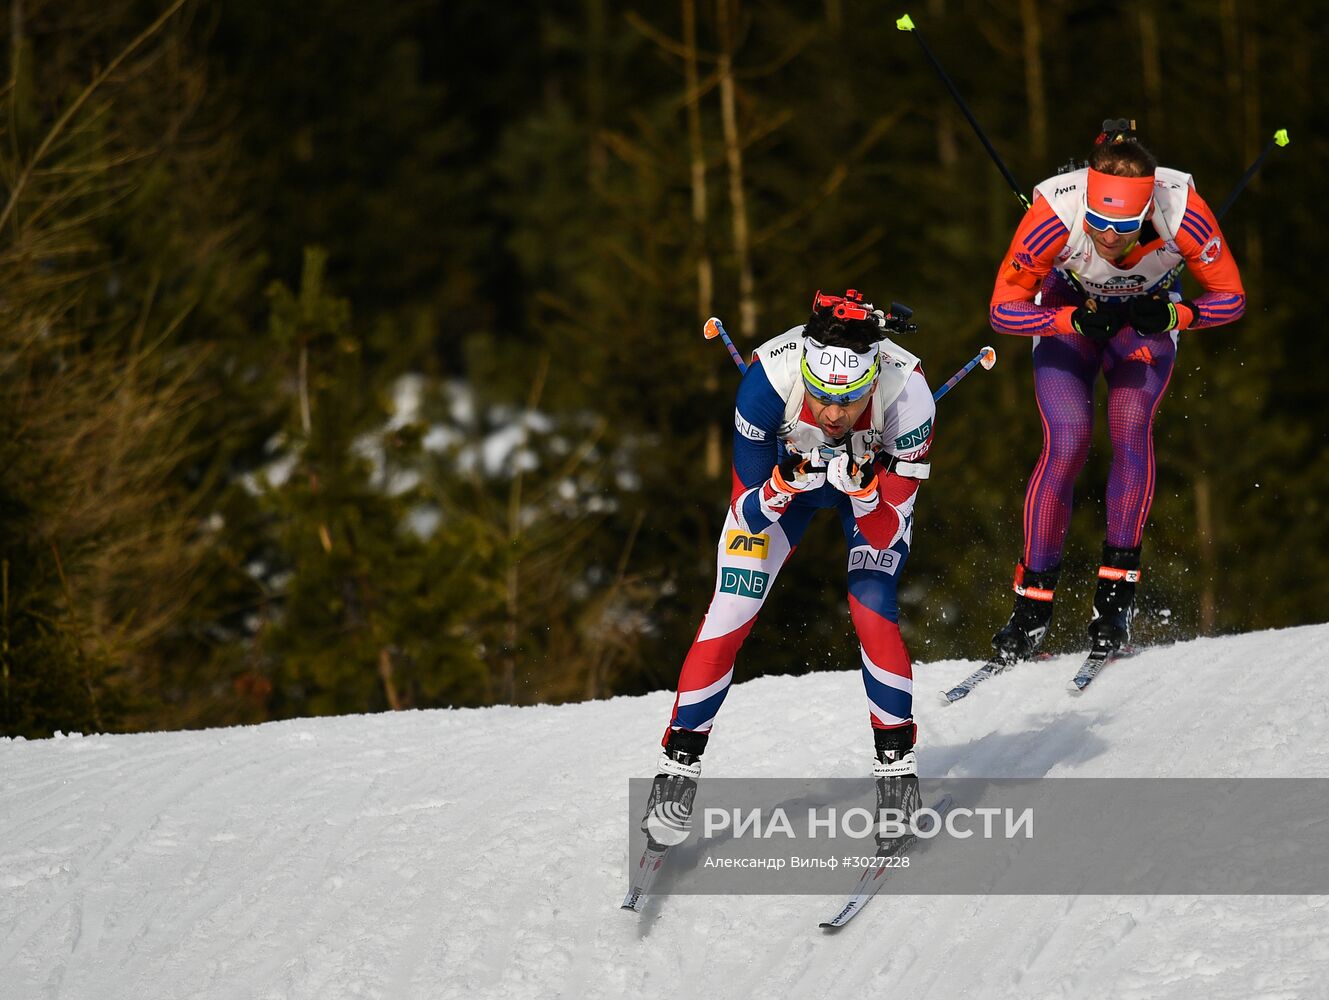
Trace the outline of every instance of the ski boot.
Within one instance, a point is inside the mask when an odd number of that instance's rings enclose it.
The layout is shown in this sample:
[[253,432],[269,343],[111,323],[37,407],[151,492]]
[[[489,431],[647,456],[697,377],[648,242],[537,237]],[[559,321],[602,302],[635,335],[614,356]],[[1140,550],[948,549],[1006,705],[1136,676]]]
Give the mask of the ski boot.
[[[902,725],[886,729],[873,728],[876,756],[872,773],[876,779],[877,813],[879,823],[883,810],[896,810],[901,815],[889,814],[889,818],[898,818],[907,825],[910,818],[921,806],[915,751],[916,725],[911,721]],[[879,828],[876,838],[879,854],[888,854],[901,839],[882,836]]]
[[1128,644],[1130,639],[1136,587],[1140,577],[1141,548],[1121,549],[1105,544],[1103,548],[1103,563],[1098,570],[1097,587],[1093,603],[1093,615],[1087,630],[1092,641],[1091,652],[1103,651],[1115,653]]
[[692,808],[701,767],[700,759],[709,737],[708,733],[672,729],[662,754],[641,824],[641,830],[647,834],[648,849],[661,850],[685,841],[690,829]]
[[994,659],[1005,667],[1033,656],[1039,647],[1046,633],[1052,616],[1054,592],[1061,569],[1059,564],[1046,570],[1033,572],[1021,562],[1016,567],[1013,586],[1016,595],[1012,617],[993,637],[992,642],[995,652]]

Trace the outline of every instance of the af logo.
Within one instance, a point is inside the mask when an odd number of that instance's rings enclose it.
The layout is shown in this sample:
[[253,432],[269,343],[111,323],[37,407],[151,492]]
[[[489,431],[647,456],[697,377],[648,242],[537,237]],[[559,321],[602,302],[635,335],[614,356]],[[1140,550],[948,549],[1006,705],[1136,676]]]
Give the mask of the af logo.
[[730,530],[726,532],[725,545],[725,555],[762,560],[767,557],[769,549],[769,536],[765,534],[751,534],[737,530]]
[[1218,260],[1222,252],[1221,237],[1215,236],[1200,250],[1199,258],[1202,262],[1208,264]]

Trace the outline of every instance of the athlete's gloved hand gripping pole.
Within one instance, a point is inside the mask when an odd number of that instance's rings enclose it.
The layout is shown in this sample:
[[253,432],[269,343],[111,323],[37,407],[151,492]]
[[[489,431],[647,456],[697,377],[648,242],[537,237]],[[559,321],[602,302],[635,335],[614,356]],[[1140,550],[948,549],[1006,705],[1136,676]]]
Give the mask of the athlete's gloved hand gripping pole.
[[[894,455],[851,455],[849,445],[852,431],[844,438],[809,454],[793,453],[777,466],[759,492],[759,504],[765,518],[776,520],[796,495],[818,489],[829,481],[836,489],[850,497],[856,518],[875,512],[881,503],[877,474],[894,472],[915,479],[928,479],[929,467],[927,463],[903,463]],[[997,361],[994,347],[986,346],[932,394],[935,401],[943,397],[977,366],[990,371]],[[893,302],[890,311],[880,319],[883,329],[898,333],[914,332],[918,328],[911,322],[912,310]],[[703,328],[707,340],[721,338],[742,374],[748,369],[718,318],[710,317]]]
[[791,501],[801,493],[812,492],[826,483],[826,466],[823,458],[816,454],[806,456],[795,453],[788,457],[773,469],[771,477],[761,488],[758,499],[762,514],[770,521],[777,520]]

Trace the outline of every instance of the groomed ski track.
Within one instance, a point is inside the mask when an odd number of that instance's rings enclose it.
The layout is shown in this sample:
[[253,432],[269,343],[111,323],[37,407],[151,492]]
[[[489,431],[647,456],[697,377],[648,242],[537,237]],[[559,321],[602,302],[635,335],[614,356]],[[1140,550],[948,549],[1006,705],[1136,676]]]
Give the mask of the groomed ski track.
[[[1105,998],[1116,1000],[1329,997],[1329,901],[1324,897],[891,897],[888,889],[850,926],[832,937],[816,927],[839,903],[833,896],[669,897],[651,900],[640,915],[618,910],[626,886],[625,807],[628,778],[649,776],[672,693],[567,706],[419,712],[293,722],[202,732],[0,741],[0,996],[17,1000],[227,1000],[718,996],[722,997]],[[935,696],[978,666],[966,660],[915,665],[915,697],[924,777],[1329,777],[1329,624],[1181,643],[1114,664],[1077,700],[1065,691],[1080,655],[1021,665],[947,708]],[[870,768],[867,711],[857,670],[755,680],[732,689],[704,761],[706,777],[858,776]]]

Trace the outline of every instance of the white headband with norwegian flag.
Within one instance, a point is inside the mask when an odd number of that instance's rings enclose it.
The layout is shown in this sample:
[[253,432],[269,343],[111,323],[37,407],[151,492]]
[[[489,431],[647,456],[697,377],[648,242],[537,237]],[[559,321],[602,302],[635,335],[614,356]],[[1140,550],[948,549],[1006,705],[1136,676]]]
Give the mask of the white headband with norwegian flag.
[[805,341],[801,368],[805,384],[817,397],[833,397],[846,402],[859,398],[867,392],[879,371],[880,344],[874,343],[867,352],[859,353],[847,347],[827,346],[809,337]]

